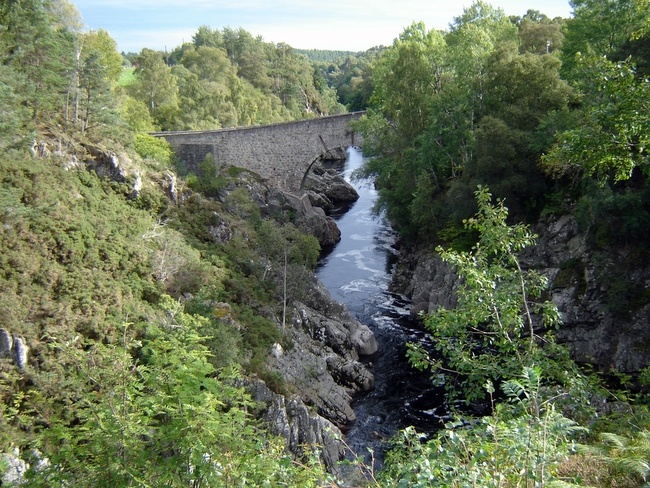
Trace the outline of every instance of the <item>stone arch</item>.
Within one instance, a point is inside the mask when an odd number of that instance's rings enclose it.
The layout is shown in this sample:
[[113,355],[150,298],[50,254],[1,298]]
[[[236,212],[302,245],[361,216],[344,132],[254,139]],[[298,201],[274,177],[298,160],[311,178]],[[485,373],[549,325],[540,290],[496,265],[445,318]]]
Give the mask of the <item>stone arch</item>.
[[322,162],[327,160],[331,161],[338,160],[344,160],[346,156],[347,150],[348,148],[353,146],[353,144],[345,146],[338,146],[331,149],[327,149],[317,157],[313,159],[306,169],[301,179],[299,189],[301,193],[304,191],[304,186],[307,178],[313,166],[318,162]]

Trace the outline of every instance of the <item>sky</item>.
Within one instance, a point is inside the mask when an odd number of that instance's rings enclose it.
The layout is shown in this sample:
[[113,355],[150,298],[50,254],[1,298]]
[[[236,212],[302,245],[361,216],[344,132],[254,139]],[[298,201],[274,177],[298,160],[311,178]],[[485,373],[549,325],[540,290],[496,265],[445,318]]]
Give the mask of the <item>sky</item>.
[[[363,51],[378,45],[389,45],[411,22],[424,22],[428,29],[445,29],[474,1],[431,0],[71,0],[81,14],[87,30],[105,29],[116,40],[120,52],[140,52],[142,48],[170,51],[184,42],[190,42],[200,25],[220,30],[226,27],[244,29],[254,36],[261,36],[264,41],[275,43],[283,42],[297,49],[317,49],[355,51]],[[523,15],[529,9],[537,10],[552,18],[558,16],[567,18],[571,16],[570,0],[487,0],[494,7],[500,7],[509,15]]]

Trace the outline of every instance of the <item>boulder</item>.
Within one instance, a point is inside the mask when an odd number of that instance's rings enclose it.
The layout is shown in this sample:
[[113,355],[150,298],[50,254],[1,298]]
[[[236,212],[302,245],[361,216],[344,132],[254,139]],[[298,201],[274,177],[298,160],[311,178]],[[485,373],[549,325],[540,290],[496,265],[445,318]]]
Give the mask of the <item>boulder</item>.
[[2,328],[0,331],[0,359],[12,356],[13,343],[13,339],[10,333],[6,329]]
[[19,369],[23,369],[27,363],[27,357],[29,349],[25,343],[24,339],[21,337],[14,337],[13,347],[14,355],[14,362]]
[[[355,202],[359,197],[357,192],[335,169],[325,169],[320,165],[316,164],[304,180],[303,188],[311,197],[313,204],[317,206],[325,205],[322,208],[326,211],[330,211],[338,206]],[[312,194],[322,196],[322,199],[316,199]]]

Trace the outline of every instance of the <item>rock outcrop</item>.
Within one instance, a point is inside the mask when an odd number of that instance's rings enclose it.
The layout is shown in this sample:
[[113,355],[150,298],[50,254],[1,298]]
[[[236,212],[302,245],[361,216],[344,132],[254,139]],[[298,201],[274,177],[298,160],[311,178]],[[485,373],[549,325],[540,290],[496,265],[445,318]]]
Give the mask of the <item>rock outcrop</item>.
[[298,456],[302,457],[310,454],[309,450],[315,448],[320,450],[321,458],[327,468],[332,471],[336,469],[336,464],[344,454],[344,448],[341,431],[332,423],[318,414],[313,413],[296,394],[288,397],[272,392],[261,380],[247,386],[254,400],[264,406],[263,418],[273,433],[285,439],[289,451]]
[[301,393],[304,402],[315,407],[318,413],[342,428],[349,426],[357,419],[351,406],[355,394],[372,389],[374,384],[373,374],[359,361],[360,356],[375,354],[377,345],[374,335],[370,329],[353,318],[344,306],[334,301],[322,284],[314,280],[305,303],[296,303],[290,329],[284,332],[290,335],[294,347],[284,351],[275,351],[271,360],[271,367],[280,372],[288,383]]
[[285,438],[291,451],[298,456],[304,455],[305,446],[319,446],[322,459],[328,469],[333,469],[344,453],[341,430],[348,428],[356,419],[351,403],[357,393],[372,390],[374,383],[374,376],[359,360],[360,356],[371,355],[377,351],[377,345],[374,335],[370,329],[356,320],[344,306],[334,301],[323,285],[314,278],[308,288],[305,303],[295,303],[285,335],[289,337],[292,346],[285,349],[276,343],[269,352],[268,367],[282,375],[289,389],[295,393],[285,397],[271,392],[264,386],[257,384],[252,386],[253,398],[266,405],[263,416],[274,432]]
[[[650,296],[650,265],[641,259],[635,260],[626,249],[591,250],[586,241],[586,236],[579,233],[575,220],[570,214],[542,221],[533,229],[539,236],[536,245],[525,250],[520,256],[522,266],[543,273],[549,280],[551,297],[561,313],[563,324],[556,334],[558,341],[566,343],[576,361],[592,364],[603,371],[637,372],[650,365],[650,304],[641,299],[636,302],[625,299],[625,290],[635,292],[634,296],[645,297]],[[430,249],[404,249],[400,254],[400,260],[394,275],[393,288],[411,298],[413,315],[433,311],[441,305],[449,308],[455,305],[454,289],[458,280],[453,270]]]
[[541,270],[549,278],[551,295],[561,314],[563,325],[556,335],[559,341],[567,343],[576,361],[592,364],[602,371],[637,372],[650,365],[650,299],[650,263],[645,262],[642,256],[633,257],[631,249],[610,247],[606,249],[594,250],[587,242],[587,236],[579,233],[577,223],[572,216],[567,215],[542,221],[535,229],[540,236],[536,247],[525,251],[521,258],[523,265]]
[[326,169],[320,164],[315,164],[305,179],[304,184],[304,189],[313,206],[321,208],[327,213],[329,213],[336,209],[350,204],[358,200],[359,196],[357,191],[340,174],[340,172],[334,169]]
[[259,207],[263,217],[277,218],[284,215],[288,219],[292,220],[298,228],[307,234],[312,235],[317,239],[322,247],[331,247],[340,240],[340,231],[332,218],[328,217],[323,209],[312,205],[311,201],[307,194],[299,195],[285,192],[276,188],[270,187],[255,174],[245,171],[240,173],[239,178],[231,182],[219,192],[219,200],[227,203],[229,195],[238,188],[245,188],[255,204]]

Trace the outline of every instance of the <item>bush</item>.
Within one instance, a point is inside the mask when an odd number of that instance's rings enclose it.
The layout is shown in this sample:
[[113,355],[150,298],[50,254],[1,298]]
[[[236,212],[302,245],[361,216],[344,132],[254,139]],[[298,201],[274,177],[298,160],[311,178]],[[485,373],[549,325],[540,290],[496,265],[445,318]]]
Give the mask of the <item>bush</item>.
[[155,162],[158,169],[166,169],[171,167],[173,162],[174,156],[173,150],[169,144],[165,139],[156,137],[144,133],[140,133],[135,136],[134,146],[136,151],[141,157]]
[[[423,443],[421,437],[410,427],[398,435],[395,447],[387,457],[385,470],[380,473],[380,481],[397,487],[455,487],[478,486],[483,488],[509,486],[578,486],[559,479],[558,470],[561,463],[575,452],[575,445],[570,438],[586,430],[557,412],[552,402],[543,398],[540,370],[536,368],[525,368],[519,378],[504,383],[503,389],[508,401],[496,407],[492,415],[466,425],[461,422],[451,423],[434,439]],[[488,384],[487,392],[493,394],[492,386]]]

